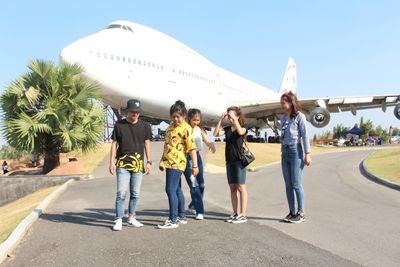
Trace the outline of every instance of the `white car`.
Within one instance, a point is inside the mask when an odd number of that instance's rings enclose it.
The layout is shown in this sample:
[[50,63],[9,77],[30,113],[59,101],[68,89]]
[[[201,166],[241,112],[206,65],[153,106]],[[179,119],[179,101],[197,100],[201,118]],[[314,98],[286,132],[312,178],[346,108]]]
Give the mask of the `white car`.
[[344,138],[340,138],[336,140],[333,144],[334,146],[338,146],[340,147],[345,145],[346,140]]

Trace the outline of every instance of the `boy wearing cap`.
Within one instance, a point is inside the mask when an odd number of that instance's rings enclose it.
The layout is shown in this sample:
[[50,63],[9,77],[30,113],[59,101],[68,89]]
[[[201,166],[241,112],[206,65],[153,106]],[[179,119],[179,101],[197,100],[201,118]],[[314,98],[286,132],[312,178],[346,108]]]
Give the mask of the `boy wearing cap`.
[[[116,218],[113,230],[118,231],[122,230],[122,219],[124,215],[125,207],[125,199],[129,187],[130,192],[128,225],[135,227],[141,227],[144,225],[136,220],[136,208],[139,197],[143,173],[150,174],[152,165],[150,147],[150,140],[152,136],[151,128],[149,124],[139,119],[141,111],[141,104],[138,100],[132,99],[127,102],[126,117],[115,124],[112,136],[109,170],[113,176],[116,172],[117,181],[116,206]],[[146,164],[144,161],[144,152],[146,155]]]

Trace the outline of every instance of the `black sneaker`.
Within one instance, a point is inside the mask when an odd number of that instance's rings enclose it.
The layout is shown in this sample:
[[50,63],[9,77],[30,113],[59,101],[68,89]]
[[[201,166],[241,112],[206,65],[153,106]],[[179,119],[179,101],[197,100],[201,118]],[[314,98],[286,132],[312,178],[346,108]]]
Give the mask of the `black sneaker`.
[[238,215],[240,216],[235,216],[237,217],[233,219],[232,222],[234,224],[238,224],[247,222],[247,217],[242,215]]
[[231,223],[232,223],[232,221],[239,215],[235,213],[232,213],[226,220],[226,222]]
[[289,220],[290,223],[294,223],[298,224],[305,221],[306,220],[304,214],[305,213],[297,213],[295,216],[290,219]]
[[167,219],[164,223],[164,224],[156,226],[158,227],[156,228],[163,229],[171,229],[179,227],[179,224],[176,222],[171,221],[173,220]]
[[291,213],[290,211],[289,213],[286,217],[281,220],[285,222],[290,222],[291,219],[297,215]]

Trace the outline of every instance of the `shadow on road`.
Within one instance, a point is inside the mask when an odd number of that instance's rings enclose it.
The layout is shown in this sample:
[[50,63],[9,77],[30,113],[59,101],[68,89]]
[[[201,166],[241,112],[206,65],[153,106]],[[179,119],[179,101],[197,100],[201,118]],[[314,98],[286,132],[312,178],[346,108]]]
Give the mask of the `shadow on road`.
[[[43,214],[39,217],[42,219],[57,223],[68,223],[84,225],[96,227],[102,227],[111,229],[114,223],[115,217],[115,209],[95,209],[91,208],[84,211],[86,212],[65,212],[62,214]],[[169,211],[167,210],[149,209],[145,209],[137,212],[138,219],[145,225],[156,226],[164,221],[168,217]],[[206,220],[224,221],[228,218],[229,214],[220,212],[210,211],[206,213]],[[260,217],[247,217],[251,220],[258,220],[281,221],[281,219],[274,218]],[[189,218],[194,218],[194,215],[188,215]]]

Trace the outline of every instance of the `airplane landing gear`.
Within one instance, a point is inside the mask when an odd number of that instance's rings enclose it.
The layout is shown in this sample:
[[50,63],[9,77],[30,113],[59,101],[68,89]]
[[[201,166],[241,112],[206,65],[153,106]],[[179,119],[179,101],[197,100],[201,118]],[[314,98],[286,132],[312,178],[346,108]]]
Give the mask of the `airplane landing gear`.
[[278,121],[278,117],[275,115],[274,115],[267,118],[264,119],[264,120],[267,126],[273,131],[274,135],[275,136],[269,136],[268,139],[268,143],[280,143],[280,136],[279,131],[280,125]]

